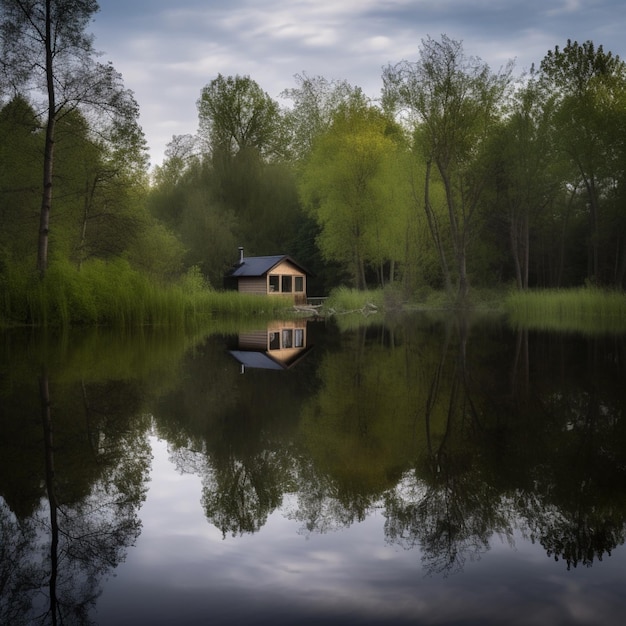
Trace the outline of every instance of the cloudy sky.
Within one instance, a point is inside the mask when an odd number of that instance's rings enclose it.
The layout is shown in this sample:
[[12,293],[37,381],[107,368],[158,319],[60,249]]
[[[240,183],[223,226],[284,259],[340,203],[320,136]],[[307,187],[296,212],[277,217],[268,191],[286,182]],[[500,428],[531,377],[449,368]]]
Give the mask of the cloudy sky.
[[96,49],[122,73],[126,87],[134,91],[141,110],[140,120],[149,144],[152,164],[160,164],[165,147],[173,135],[197,132],[197,102],[201,89],[220,73],[224,75],[249,75],[272,97],[287,107],[290,101],[279,98],[282,90],[296,86],[294,75],[304,72],[310,76],[321,75],[328,79],[345,79],[373,98],[380,96],[382,67],[405,59],[418,60],[420,41],[428,35],[438,40],[442,34],[463,42],[465,55],[479,57],[496,70],[515,59],[515,75],[520,75],[534,63],[538,64],[549,49],[566,44],[567,40],[592,41],[626,60],[626,3],[622,0],[100,0],[100,10],[92,26]]

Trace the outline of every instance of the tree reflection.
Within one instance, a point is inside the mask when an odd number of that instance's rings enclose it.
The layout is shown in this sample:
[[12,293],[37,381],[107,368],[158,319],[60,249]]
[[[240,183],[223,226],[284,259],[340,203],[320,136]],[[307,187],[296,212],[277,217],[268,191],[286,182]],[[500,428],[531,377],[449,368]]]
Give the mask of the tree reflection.
[[10,623],[86,622],[105,576],[119,563],[139,532],[138,508],[143,498],[150,454],[147,436],[153,420],[179,470],[199,475],[203,483],[199,501],[206,517],[225,537],[259,532],[273,512],[281,510],[298,523],[303,534],[324,533],[346,528],[383,510],[385,540],[420,554],[426,573],[448,576],[486,553],[495,535],[509,541],[519,531],[568,567],[591,566],[624,542],[626,511],[626,436],[623,341],[532,335],[463,319],[442,320],[406,318],[391,326],[375,325],[350,330],[292,370],[271,373],[248,371],[244,377],[217,339],[207,341],[185,357],[179,369],[185,374],[163,389],[163,377],[139,381],[127,375],[118,380],[111,374],[81,378],[65,369],[44,371],[37,386],[33,377],[14,380],[0,402],[0,529],[7,540],[0,545],[0,621]]
[[257,532],[289,493],[288,516],[301,524],[301,533],[322,533],[345,528],[384,508],[386,541],[421,551],[426,571],[446,576],[485,554],[494,535],[509,541],[519,529],[570,565],[593,562],[623,541],[626,506],[624,495],[626,436],[623,340],[607,347],[583,338],[538,336],[523,330],[517,333],[490,319],[405,317],[389,324],[346,329],[337,341],[311,355],[298,369],[276,375],[250,372],[243,377],[218,343],[190,354],[181,385],[158,405],[158,432],[168,440],[179,469],[200,475],[203,481],[202,504],[207,519],[225,535]]
[[169,441],[170,455],[179,471],[198,475],[202,482],[201,506],[208,521],[221,531],[223,536],[257,532],[266,522],[269,515],[281,505],[284,493],[294,489],[292,445],[289,434],[295,426],[294,419],[301,397],[299,389],[307,378],[307,368],[281,372],[251,370],[242,377],[238,364],[225,350],[222,338],[209,338],[203,348],[189,355],[185,362],[186,376],[175,392],[161,400],[155,411],[158,434]]
[[3,438],[2,451],[17,451],[22,459],[7,455],[13,475],[4,474],[0,489],[5,498],[0,498],[0,623],[14,625],[91,624],[90,613],[99,595],[104,577],[124,559],[127,549],[137,538],[141,525],[136,513],[145,495],[151,453],[147,439],[148,419],[134,412],[138,407],[136,390],[132,384],[106,382],[98,383],[75,379],[57,366],[53,376],[45,364],[35,386],[27,377],[16,377],[10,389],[1,388],[3,409],[0,413],[0,427],[9,440]]
[[[511,518],[502,506],[499,492],[488,480],[480,461],[485,426],[482,422],[484,398],[480,398],[473,387],[467,362],[468,326],[465,318],[451,320],[446,324],[439,359],[431,368],[430,382],[424,386],[426,391],[420,403],[423,409],[418,416],[425,432],[426,450],[417,457],[415,468],[416,486],[393,491],[387,496],[385,533],[388,541],[408,547],[421,546],[423,564],[427,572],[447,575],[462,570],[467,560],[476,559],[489,548],[490,540],[494,532],[510,538],[512,534]],[[444,426],[435,430],[435,423]],[[479,379],[481,372],[473,372]]]
[[[144,432],[127,432],[112,448],[107,438],[116,438],[115,429],[107,428],[100,431],[102,443],[98,450],[91,449],[90,459],[84,456],[85,448],[76,439],[76,431],[55,436],[48,373],[44,370],[39,382],[42,412],[45,477],[47,500],[35,514],[35,524],[39,527],[38,542],[50,541],[47,554],[38,564],[38,571],[47,581],[47,594],[40,585],[40,594],[34,608],[37,612],[33,618],[34,623],[48,624],[67,623],[90,624],[89,614],[100,592],[100,579],[124,559],[127,547],[134,542],[140,531],[140,523],[136,513],[144,494],[150,452]],[[75,500],[77,477],[70,478],[64,470],[68,465],[67,461],[77,454],[83,458],[96,477],[89,485],[84,485],[83,496]],[[132,459],[123,453],[132,449]],[[85,386],[81,384],[83,398],[86,391]],[[47,596],[47,604],[40,604]]]
[[270,513],[280,506],[282,501],[285,477],[288,473],[287,460],[286,456],[271,450],[263,450],[256,454],[238,458],[232,454],[226,457],[215,459],[214,472],[214,480],[203,485],[202,503],[207,519],[221,531],[223,536],[257,532],[265,523]]
[[568,569],[581,565],[589,567],[596,560],[601,560],[624,542],[626,531],[626,500],[622,488],[626,478],[623,449],[620,444],[624,439],[623,408],[606,394],[601,400],[596,381],[583,387],[569,389],[567,393],[553,392],[544,397],[544,411],[554,417],[551,426],[555,444],[551,453],[551,461],[535,479],[533,494],[525,493],[521,500],[530,538],[541,543],[549,557],[566,562]]
[[3,498],[0,498],[0,624],[17,625],[26,623],[25,616],[30,614],[32,607],[32,595],[31,590],[40,586],[41,578],[35,563],[31,560],[32,552],[32,547],[36,539],[36,529],[31,520],[21,521],[12,513]]
[[324,532],[349,525],[355,521],[362,521],[380,502],[384,493],[394,485],[409,461],[414,443],[414,423],[408,408],[412,402],[414,391],[400,383],[405,377],[405,362],[392,334],[384,327],[360,328],[348,336],[341,350],[327,352],[318,367],[319,391],[304,405],[300,416],[298,447],[302,452],[298,460],[298,508],[290,512],[290,516],[302,522],[306,532]]

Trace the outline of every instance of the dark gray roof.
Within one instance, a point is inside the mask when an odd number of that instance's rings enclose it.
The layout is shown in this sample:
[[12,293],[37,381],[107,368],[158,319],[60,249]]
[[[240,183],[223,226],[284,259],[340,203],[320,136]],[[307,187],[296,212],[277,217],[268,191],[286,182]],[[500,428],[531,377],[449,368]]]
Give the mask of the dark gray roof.
[[285,369],[285,366],[273,359],[264,352],[256,351],[250,351],[230,350],[230,354],[242,365],[249,368],[259,369],[280,370]]
[[244,257],[242,262],[235,265],[228,275],[231,277],[256,277],[265,275],[281,262],[285,260],[288,261],[307,274],[306,270],[290,257],[287,255],[274,255],[271,256]]
[[309,346],[301,350],[288,361],[281,361],[272,357],[268,352],[243,350],[229,350],[229,354],[235,358],[241,365],[248,368],[272,370],[285,370],[294,366],[307,355],[313,346]]

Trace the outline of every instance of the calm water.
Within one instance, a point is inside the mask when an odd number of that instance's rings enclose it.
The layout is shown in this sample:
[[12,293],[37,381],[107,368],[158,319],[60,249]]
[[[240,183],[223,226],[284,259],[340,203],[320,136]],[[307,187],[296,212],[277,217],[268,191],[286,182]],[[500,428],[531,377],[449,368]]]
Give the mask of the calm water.
[[89,331],[56,338],[14,332],[0,337],[0,624],[190,625],[199,624],[553,624],[621,624],[626,606],[626,337],[590,337],[514,331],[495,320],[468,322],[409,317],[345,329],[349,321],[272,323],[226,335],[174,336],[158,333],[124,336]]

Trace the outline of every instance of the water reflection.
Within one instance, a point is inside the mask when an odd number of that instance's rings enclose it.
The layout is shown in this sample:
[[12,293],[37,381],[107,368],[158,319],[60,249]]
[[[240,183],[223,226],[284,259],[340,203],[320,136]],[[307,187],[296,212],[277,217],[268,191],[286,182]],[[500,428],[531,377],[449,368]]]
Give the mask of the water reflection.
[[[299,533],[310,537],[345,531],[346,551],[353,527],[378,515],[385,518],[380,543],[418,554],[423,572],[445,578],[488,554],[495,535],[509,545],[524,540],[540,546],[545,555],[564,563],[563,571],[600,562],[624,542],[626,513],[625,338],[513,332],[501,324],[413,318],[341,332],[330,323],[274,322],[258,332],[247,331],[227,337],[207,334],[183,338],[149,333],[121,338],[101,333],[55,338],[4,334],[0,395],[0,581],[0,624],[86,623],[108,579],[140,537],[142,504],[149,490],[150,436],[167,442],[169,456],[179,472],[199,478],[198,506],[206,522],[224,538],[256,537],[277,513],[298,525]],[[259,352],[273,359],[278,368],[251,367],[243,352]]]
[[237,345],[230,350],[230,354],[240,363],[242,374],[248,368],[256,368],[278,370],[294,367],[308,352],[313,347],[308,342],[307,326],[316,323],[305,318],[298,318],[289,320],[278,320],[267,322],[263,328],[240,331],[237,337]]
[[4,624],[56,623],[85,623],[99,593],[101,579],[123,560],[128,546],[132,545],[140,532],[139,508],[145,496],[150,454],[146,436],[149,421],[139,412],[134,391],[127,383],[89,383],[84,379],[65,381],[60,365],[51,372],[51,362],[44,361],[29,377],[11,380],[9,389],[3,385],[1,424],[2,433],[0,518],[2,537],[0,622]]

